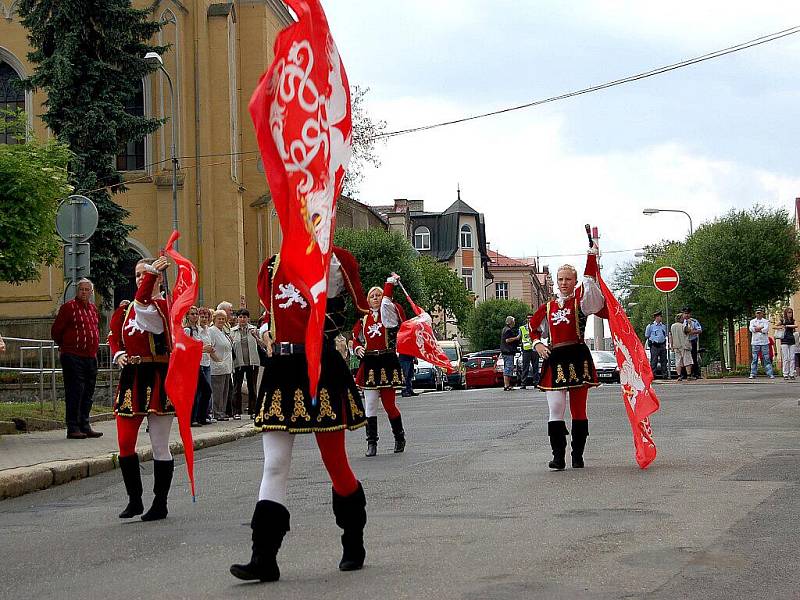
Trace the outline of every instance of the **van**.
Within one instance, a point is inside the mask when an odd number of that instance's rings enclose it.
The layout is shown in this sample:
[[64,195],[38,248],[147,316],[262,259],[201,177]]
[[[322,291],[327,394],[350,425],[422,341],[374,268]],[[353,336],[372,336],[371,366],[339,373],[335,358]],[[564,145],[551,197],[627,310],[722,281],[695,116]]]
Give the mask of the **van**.
[[460,344],[457,340],[450,340],[437,342],[447,356],[451,365],[456,371],[447,375],[448,385],[453,388],[466,389],[467,385],[466,376],[466,367],[462,348]]

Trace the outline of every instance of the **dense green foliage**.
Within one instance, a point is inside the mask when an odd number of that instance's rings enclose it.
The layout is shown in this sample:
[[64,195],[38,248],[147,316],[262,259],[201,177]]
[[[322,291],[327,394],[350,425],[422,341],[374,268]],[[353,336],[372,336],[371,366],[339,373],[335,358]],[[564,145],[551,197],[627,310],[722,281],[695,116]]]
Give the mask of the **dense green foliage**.
[[501,332],[505,325],[505,321],[508,316],[515,316],[517,326],[524,324],[527,313],[532,312],[529,305],[519,300],[492,299],[479,303],[471,312],[468,317],[463,330],[470,342],[470,351],[499,348]]
[[[98,207],[99,227],[91,239],[91,276],[106,305],[111,301],[114,285],[123,279],[116,266],[126,249],[126,238],[133,227],[125,223],[128,213],[111,199],[108,188],[121,183],[121,174],[115,170],[115,157],[127,142],[141,139],[161,126],[158,120],[127,114],[126,107],[142,87],[142,78],[154,69],[142,59],[148,50],[163,52],[164,48],[151,46],[148,42],[160,28],[160,24],[152,20],[152,10],[133,9],[130,0],[96,0],[89,2],[78,0],[20,0],[17,9],[33,50],[28,57],[35,66],[34,75],[26,82],[29,87],[42,89],[48,94],[42,119],[61,141],[68,144],[74,155],[70,162],[70,180],[76,191],[91,198]],[[124,190],[124,186],[112,187],[114,194]]]
[[684,242],[663,243],[649,247],[644,261],[623,265],[615,275],[614,287],[620,292],[623,306],[633,303],[629,311],[634,328],[642,335],[655,310],[664,310],[664,295],[652,288],[652,274],[661,265],[673,265],[682,277],[678,290],[669,295],[670,317],[684,305],[689,305],[704,328],[700,344],[707,349],[706,361],[722,358],[723,328],[727,328],[730,337],[736,320],[752,318],[754,306],[786,303],[790,295],[799,288],[798,269],[800,265],[800,241],[795,225],[786,211],[755,207],[749,211],[732,211],[724,216],[703,225]]
[[26,138],[24,112],[9,116],[16,123],[17,139],[24,142],[18,144],[0,145],[0,280],[14,284],[38,280],[41,274],[40,264],[53,265],[59,255],[60,241],[55,231],[55,216],[59,201],[72,191],[68,183],[67,164],[71,157],[70,151],[66,145],[54,139],[43,142],[30,135]]
[[474,305],[472,294],[466,288],[460,277],[445,264],[437,261],[429,256],[421,256],[417,261],[422,274],[423,283],[427,293],[427,310],[438,313],[444,317],[436,325],[438,333],[444,338],[447,333],[451,334],[455,331],[451,327],[448,333],[445,327],[446,322],[465,323]]

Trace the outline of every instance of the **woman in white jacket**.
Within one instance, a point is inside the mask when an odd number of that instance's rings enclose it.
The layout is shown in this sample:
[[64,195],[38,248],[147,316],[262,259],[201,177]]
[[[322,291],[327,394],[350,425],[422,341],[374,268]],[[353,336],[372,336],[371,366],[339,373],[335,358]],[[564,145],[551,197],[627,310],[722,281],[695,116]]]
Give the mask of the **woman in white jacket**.
[[213,325],[208,330],[209,338],[216,358],[211,363],[212,402],[214,418],[219,421],[227,421],[226,404],[230,388],[232,384],[231,377],[233,369],[232,343],[230,337],[225,333],[224,328],[228,321],[227,313],[223,310],[216,310],[213,314]]

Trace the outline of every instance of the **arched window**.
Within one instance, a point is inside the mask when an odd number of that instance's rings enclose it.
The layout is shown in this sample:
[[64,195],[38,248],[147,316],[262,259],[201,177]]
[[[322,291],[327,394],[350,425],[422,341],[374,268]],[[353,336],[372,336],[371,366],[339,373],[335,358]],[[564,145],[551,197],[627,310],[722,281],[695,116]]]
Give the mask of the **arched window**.
[[[116,167],[118,171],[136,171],[145,169],[145,140],[143,136],[141,139],[128,141],[117,156]],[[125,108],[126,112],[131,115],[140,117],[144,116],[144,84],[142,84]]]
[[466,224],[461,227],[460,232],[460,244],[461,248],[473,248],[472,231],[469,225]]
[[[25,110],[25,94],[20,84],[21,78],[17,72],[7,63],[0,59],[0,111],[5,110],[14,111],[18,109]],[[0,144],[13,144],[20,143],[9,128],[7,120],[0,118]]]
[[420,226],[414,230],[413,243],[415,249],[420,250],[430,250],[431,246],[430,241],[430,230],[424,226]]

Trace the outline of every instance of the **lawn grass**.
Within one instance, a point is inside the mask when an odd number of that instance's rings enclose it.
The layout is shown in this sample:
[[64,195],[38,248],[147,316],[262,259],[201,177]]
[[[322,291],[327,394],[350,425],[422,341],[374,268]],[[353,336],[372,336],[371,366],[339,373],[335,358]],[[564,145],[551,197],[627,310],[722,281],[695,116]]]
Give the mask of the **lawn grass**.
[[[31,420],[56,421],[61,427],[65,420],[65,403],[57,400],[54,412],[52,401],[45,401],[43,405],[43,410],[39,402],[0,402],[0,421],[11,421],[15,419]],[[103,406],[93,406],[91,413],[98,414],[110,412],[110,408]]]

